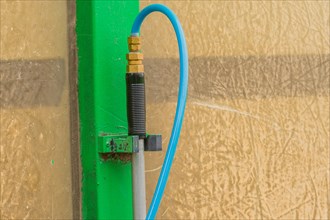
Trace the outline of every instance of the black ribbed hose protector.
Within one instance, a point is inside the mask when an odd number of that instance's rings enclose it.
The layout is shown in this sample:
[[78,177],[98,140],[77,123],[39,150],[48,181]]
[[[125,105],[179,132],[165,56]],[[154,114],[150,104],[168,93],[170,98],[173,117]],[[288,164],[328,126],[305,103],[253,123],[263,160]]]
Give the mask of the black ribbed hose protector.
[[146,118],[145,95],[144,73],[127,73],[126,76],[127,101],[127,109],[128,127],[128,131],[129,135],[137,135],[141,138],[146,138]]

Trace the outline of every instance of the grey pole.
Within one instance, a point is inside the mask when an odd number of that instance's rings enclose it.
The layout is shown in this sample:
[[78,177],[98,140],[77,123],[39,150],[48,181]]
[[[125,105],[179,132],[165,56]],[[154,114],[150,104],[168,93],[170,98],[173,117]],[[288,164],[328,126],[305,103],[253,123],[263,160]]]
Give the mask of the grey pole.
[[144,151],[144,139],[139,139],[139,152],[137,153],[133,153],[132,157],[133,185],[133,200],[134,206],[133,204],[134,212],[134,219],[137,220],[144,220],[146,217],[146,199],[145,178],[145,172]]

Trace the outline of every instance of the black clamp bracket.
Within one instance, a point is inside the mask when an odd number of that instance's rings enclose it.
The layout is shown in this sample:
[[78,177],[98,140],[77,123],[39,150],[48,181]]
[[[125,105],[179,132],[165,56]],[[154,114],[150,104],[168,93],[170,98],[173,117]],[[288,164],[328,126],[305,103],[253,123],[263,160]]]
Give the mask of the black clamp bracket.
[[159,135],[147,135],[147,136],[144,140],[144,151],[162,151],[162,136],[158,134]]

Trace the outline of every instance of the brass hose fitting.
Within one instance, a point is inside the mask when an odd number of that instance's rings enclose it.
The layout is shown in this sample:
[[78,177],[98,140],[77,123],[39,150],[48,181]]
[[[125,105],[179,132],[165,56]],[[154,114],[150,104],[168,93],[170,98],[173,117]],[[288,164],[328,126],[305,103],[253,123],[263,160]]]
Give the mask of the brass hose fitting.
[[137,36],[130,36],[128,39],[128,46],[129,52],[126,57],[128,62],[127,69],[127,73],[143,73],[144,71],[144,67],[142,62],[143,58],[143,54],[141,52],[141,38]]

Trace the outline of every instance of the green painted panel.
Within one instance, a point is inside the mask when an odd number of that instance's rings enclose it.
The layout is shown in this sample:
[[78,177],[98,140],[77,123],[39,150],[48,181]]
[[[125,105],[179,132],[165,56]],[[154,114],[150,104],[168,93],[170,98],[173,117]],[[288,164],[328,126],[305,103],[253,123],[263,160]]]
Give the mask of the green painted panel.
[[103,133],[120,134],[127,133],[126,102],[126,90],[125,83],[126,63],[125,56],[128,51],[127,46],[127,41],[133,21],[139,10],[139,0],[124,1],[95,1],[77,0],[77,36],[78,58],[78,78],[80,121],[82,176],[82,214],[84,219],[133,219],[131,155],[116,157],[101,157],[98,151],[97,144],[98,136]]

